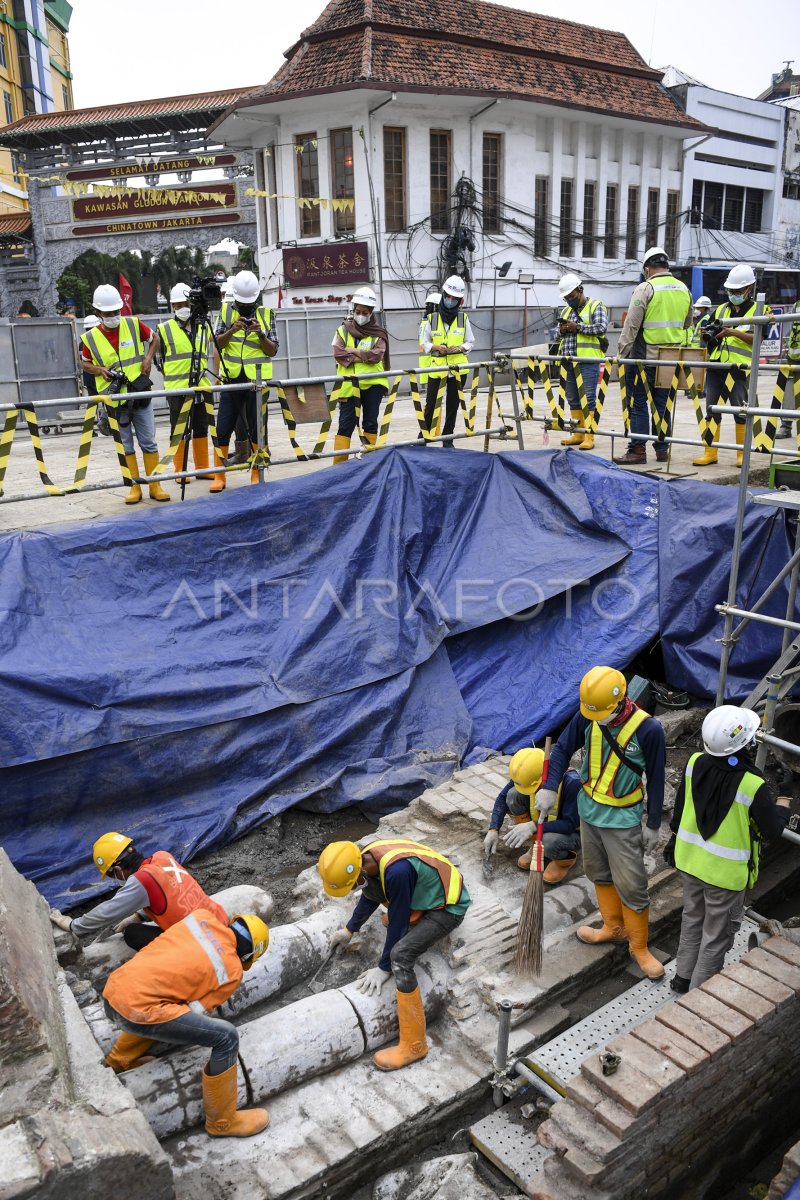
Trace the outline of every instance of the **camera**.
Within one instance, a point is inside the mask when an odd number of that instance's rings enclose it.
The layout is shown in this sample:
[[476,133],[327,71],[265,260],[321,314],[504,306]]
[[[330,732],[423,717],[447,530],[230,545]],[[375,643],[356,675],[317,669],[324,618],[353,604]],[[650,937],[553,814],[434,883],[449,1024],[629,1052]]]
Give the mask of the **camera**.
[[128,381],[124,371],[118,368],[110,369],[111,379],[110,385],[106,392],[106,395],[119,395],[126,387]]
[[701,330],[701,340],[712,347],[717,341],[724,328],[720,319],[712,319],[703,326]]
[[194,275],[187,299],[192,311],[192,317],[206,317],[211,309],[220,309],[222,301],[222,290],[218,282],[214,278],[208,277],[202,280],[198,275]]

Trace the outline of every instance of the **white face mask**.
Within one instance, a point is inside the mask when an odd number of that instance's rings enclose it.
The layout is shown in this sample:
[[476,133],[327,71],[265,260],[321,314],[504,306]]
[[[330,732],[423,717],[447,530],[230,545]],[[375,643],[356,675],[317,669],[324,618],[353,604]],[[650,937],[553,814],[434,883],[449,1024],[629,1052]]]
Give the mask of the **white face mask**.
[[121,319],[119,315],[115,316],[103,316],[101,319],[102,324],[109,329],[117,329],[120,325]]
[[182,322],[188,321],[191,315],[191,307],[185,307],[177,308],[173,310],[175,318]]
[[354,322],[360,326],[366,325],[370,320],[370,315],[364,314],[354,314]]

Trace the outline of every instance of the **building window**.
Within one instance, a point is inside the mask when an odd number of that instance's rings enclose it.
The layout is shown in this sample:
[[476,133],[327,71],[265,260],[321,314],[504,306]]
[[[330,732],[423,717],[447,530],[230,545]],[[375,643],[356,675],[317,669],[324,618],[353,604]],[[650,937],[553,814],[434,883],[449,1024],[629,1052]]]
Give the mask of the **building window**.
[[[316,141],[316,133],[295,134],[294,142],[297,165],[297,198],[319,198],[319,180],[318,155]],[[321,233],[320,208],[319,203],[300,207],[300,237],[319,237]]]
[[646,221],[645,242],[646,247],[656,246],[659,241],[659,236],[658,232],[659,226],[659,189],[648,188]]
[[627,197],[626,235],[625,244],[625,259],[634,259],[638,258],[639,234],[638,224],[639,218],[639,186],[629,186]]
[[559,242],[559,254],[563,257],[572,257],[574,253],[574,231],[573,192],[573,181],[569,179],[562,179],[560,193]]
[[618,190],[616,184],[607,184],[606,190],[605,230],[604,245],[604,257],[608,259],[615,259],[618,254]]
[[277,193],[276,147],[274,142],[265,149],[265,171],[267,183],[266,189],[269,193],[268,206],[269,222],[272,244],[276,244],[280,241],[279,212]]
[[595,248],[596,234],[596,215],[595,198],[596,190],[595,183],[587,181],[584,185],[583,224],[583,257],[594,257],[596,252]]
[[396,232],[404,230],[406,226],[406,132],[404,128],[384,127],[383,134],[384,178],[384,199],[386,228],[387,232]]
[[62,93],[63,107],[65,111],[71,107],[68,86],[62,83]]
[[701,225],[705,228],[735,232],[758,233],[762,231],[764,191],[760,189],[745,188],[735,185],[695,180],[693,187],[690,223],[695,226]]
[[483,137],[483,158],[482,162],[483,178],[483,227],[485,232],[498,232],[500,228],[500,185],[501,163],[501,134],[485,133]]
[[8,91],[4,91],[4,103],[6,124],[11,124],[14,120],[14,116],[12,96]]
[[740,231],[742,227],[745,189],[741,186],[725,185],[724,202],[723,229],[733,231]]
[[[330,135],[333,199],[354,199],[354,176],[352,128],[332,130]],[[347,234],[355,231],[355,207],[350,209],[333,212],[333,226],[335,234]]]
[[690,213],[690,224],[693,226],[699,226],[701,222],[702,206],[703,182],[696,179],[693,183],[692,197]]
[[7,69],[8,65],[7,56],[5,37],[4,31],[0,30],[0,68]]
[[785,177],[783,187],[783,198],[791,199],[795,200],[800,199],[800,181],[795,180]]
[[534,254],[539,257],[548,257],[550,250],[549,201],[549,176],[537,176],[535,180],[534,215]]
[[678,217],[679,191],[667,191],[666,203],[665,250],[668,258],[672,260],[676,258],[678,253]]
[[450,227],[450,208],[451,136],[450,131],[430,130],[430,178],[431,228],[433,232],[447,232]]
[[21,185],[22,182],[19,155],[15,152],[11,150],[12,177],[15,183]]
[[762,229],[763,199],[764,194],[762,190],[749,188],[746,191],[743,232],[759,233]]

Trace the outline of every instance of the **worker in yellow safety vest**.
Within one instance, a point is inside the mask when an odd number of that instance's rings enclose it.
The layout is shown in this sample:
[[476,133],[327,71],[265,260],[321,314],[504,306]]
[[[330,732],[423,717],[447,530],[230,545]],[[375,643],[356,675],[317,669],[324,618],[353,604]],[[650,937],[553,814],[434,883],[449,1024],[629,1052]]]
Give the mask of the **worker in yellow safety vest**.
[[746,890],[754,885],[758,872],[761,837],[778,840],[787,822],[791,800],[780,796],[776,803],[760,769],[756,767],[751,753],[761,718],[752,710],[724,704],[708,713],[702,724],[703,752],[690,756],[677,795],[670,825],[674,836],[663,855],[680,872],[683,888],[683,914],[672,989],[683,994],[721,971],[725,957],[743,920]]
[[[629,700],[624,674],[608,666],[596,666],[583,675],[580,685],[580,708],[560,736],[552,751],[546,787],[537,793],[537,810],[545,816],[556,804],[557,792],[573,754],[581,748],[585,752],[580,769],[581,786],[578,801],[584,873],[594,883],[603,924],[600,930],[587,926],[577,929],[578,940],[591,944],[628,941],[631,955],[647,978],[660,978],[664,968],[648,949],[649,899],[644,853],[653,854],[659,843],[663,798],[666,751],[664,732],[659,722]],[[647,820],[643,830],[644,774],[647,778]]]
[[[158,325],[156,335],[158,337],[165,391],[189,387],[191,368],[195,368],[195,383],[199,390],[191,410],[191,447],[195,467],[200,469],[209,467],[208,439],[209,419],[203,400],[203,392],[210,397],[210,385],[207,378],[210,336],[208,325],[200,319],[193,322],[189,285],[181,282],[172,287],[170,295],[172,317]],[[186,392],[174,397],[168,397],[170,417],[170,432],[174,433],[180,412],[187,398]],[[182,439],[173,458],[174,469],[178,473],[184,469],[186,455],[187,441]],[[188,476],[185,483],[192,482]]]
[[372,1059],[381,1070],[394,1070],[421,1059],[428,1053],[423,1002],[414,968],[418,956],[461,924],[471,900],[459,870],[445,856],[424,845],[400,838],[374,841],[361,850],[354,842],[333,842],[324,849],[317,864],[325,893],[333,897],[345,897],[357,886],[364,888],[355,909],[347,924],[332,936],[331,948],[347,944],[381,904],[388,908],[387,935],[379,964],[360,977],[357,986],[367,994],[378,994],[393,973],[395,979],[400,1033],[398,1045],[377,1052]]
[[603,303],[586,295],[582,280],[572,272],[559,279],[559,292],[566,305],[560,313],[558,329],[560,338],[559,350],[565,370],[565,397],[578,430],[560,441],[562,445],[577,446],[582,452],[594,449],[594,434],[585,430],[585,418],[578,391],[578,370],[583,385],[586,407],[590,414],[595,411],[600,368],[608,347],[606,333],[608,326],[608,311]]
[[[424,313],[420,321],[418,343],[418,382],[421,388],[427,389],[431,377],[427,373],[428,369],[435,363],[435,356],[425,352],[424,343],[424,332],[433,314],[437,310],[441,300],[441,292],[430,292],[426,298]],[[437,381],[435,375],[432,380]]]
[[[800,321],[795,321],[791,326],[787,341],[786,359],[789,370],[789,375],[784,394],[783,408],[790,410],[797,408],[797,396],[800,391]],[[800,429],[800,423],[782,418],[776,437],[780,439],[797,436]],[[798,305],[796,301],[793,306],[797,309]]]
[[[447,366],[451,370],[445,375],[441,373],[428,377],[424,427],[432,432],[436,400],[445,379],[445,419],[442,432],[445,436],[453,433],[459,405],[459,388],[463,388],[467,373],[465,367],[474,344],[474,335],[467,315],[463,308],[466,291],[464,280],[459,275],[451,275],[443,284],[440,303],[423,325],[420,340],[424,355],[430,358],[430,366]],[[452,448],[453,440],[444,440],[443,447]]]
[[[335,389],[339,410],[339,422],[334,444],[334,450],[345,451],[349,449],[351,437],[359,422],[359,412],[366,444],[373,448],[377,442],[380,405],[388,390],[388,378],[382,373],[390,367],[389,338],[387,330],[375,320],[374,315],[378,301],[373,290],[365,285],[352,295],[352,314],[337,328],[332,344],[338,379]],[[333,461],[334,465],[347,462],[348,453],[335,455]]]

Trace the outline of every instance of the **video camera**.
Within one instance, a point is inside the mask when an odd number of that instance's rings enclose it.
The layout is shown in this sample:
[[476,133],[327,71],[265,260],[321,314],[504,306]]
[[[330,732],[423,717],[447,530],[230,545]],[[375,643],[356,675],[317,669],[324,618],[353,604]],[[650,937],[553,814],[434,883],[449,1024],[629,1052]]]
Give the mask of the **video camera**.
[[210,277],[203,279],[195,275],[187,298],[194,318],[206,317],[211,309],[220,309],[222,302],[222,290],[218,282]]

